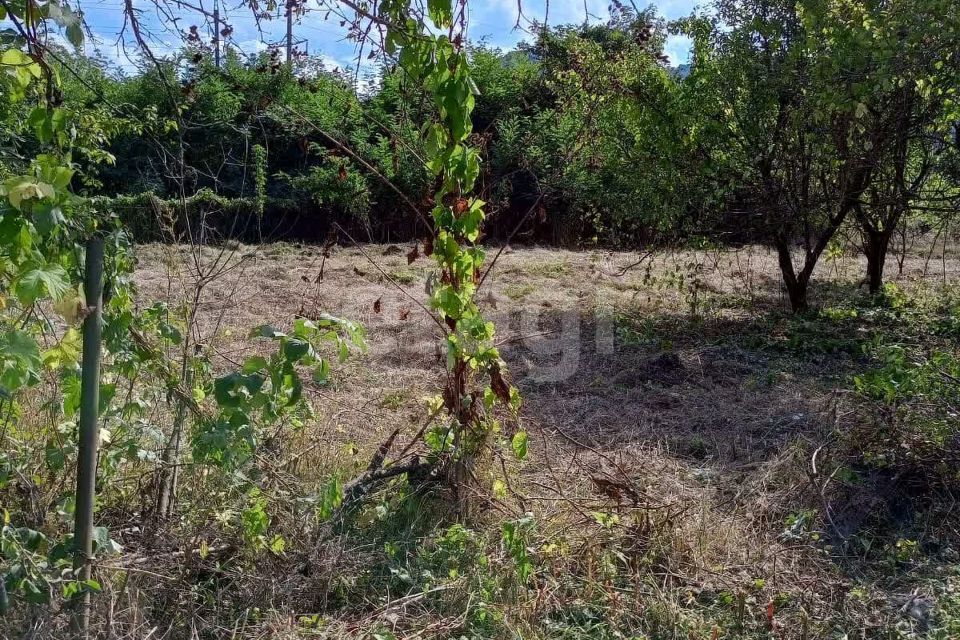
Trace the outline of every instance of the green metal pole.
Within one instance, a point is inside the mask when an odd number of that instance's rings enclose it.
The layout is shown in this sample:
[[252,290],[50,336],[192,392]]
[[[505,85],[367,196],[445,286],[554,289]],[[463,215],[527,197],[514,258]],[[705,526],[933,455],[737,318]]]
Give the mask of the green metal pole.
[[[97,451],[99,435],[98,421],[102,319],[102,298],[104,242],[102,237],[92,237],[86,244],[84,288],[87,310],[83,325],[80,424],[75,511],[74,541],[75,549],[74,568],[80,580],[85,581],[91,579],[93,547],[93,523],[96,483]],[[90,593],[85,585],[75,604],[74,627],[86,637],[89,625]]]

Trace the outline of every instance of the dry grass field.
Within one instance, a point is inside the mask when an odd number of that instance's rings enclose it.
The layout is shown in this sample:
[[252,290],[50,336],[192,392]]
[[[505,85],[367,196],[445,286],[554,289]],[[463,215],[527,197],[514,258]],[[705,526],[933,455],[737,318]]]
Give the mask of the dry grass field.
[[[498,609],[495,618],[514,637],[630,637],[629,629],[645,629],[655,638],[841,638],[948,637],[958,582],[947,561],[956,552],[945,542],[922,563],[888,566],[863,544],[877,516],[897,511],[881,476],[849,491],[825,491],[839,467],[840,434],[867,420],[851,397],[851,377],[866,367],[855,329],[824,330],[823,323],[792,319],[780,287],[775,256],[762,247],[647,254],[509,247],[499,257],[480,295],[523,400],[522,419],[531,439],[527,461],[490,461],[491,474],[501,463],[516,469],[513,486],[498,489],[474,519],[477,530],[499,532],[498,522],[531,513],[537,528],[529,546],[544,574],[537,589]],[[326,258],[321,248],[276,244],[200,249],[142,246],[136,278],[141,302],[191,300],[200,275],[196,340],[226,369],[261,347],[246,336],[255,325],[289,326],[295,318],[327,312],[363,323],[368,331],[369,352],[336,366],[330,386],[309,388],[317,418],[287,442],[297,478],[308,485],[334,469],[361,469],[396,426],[405,426],[401,438],[411,439],[427,415],[424,397],[436,394],[443,372],[437,329],[421,307],[432,262],[424,256],[408,265],[407,246],[334,247]],[[427,597],[413,589],[362,604],[354,602],[322,623],[330,637],[390,633],[398,637],[458,636],[471,605],[467,591]],[[358,558],[380,552],[340,537],[337,551],[317,550],[324,568],[305,587],[287,574],[263,575],[259,589],[297,594],[291,612],[263,618],[262,637],[300,634],[343,576],[364,571]],[[958,280],[960,258],[917,252],[899,266],[891,257],[887,278],[903,291],[937,290]],[[824,260],[812,286],[813,304],[829,311],[865,294],[857,287],[864,267],[854,255]],[[925,532],[941,541],[956,533],[956,516],[949,509],[939,532]],[[626,571],[634,575],[631,589],[609,575]],[[898,549],[896,536],[875,543]]]

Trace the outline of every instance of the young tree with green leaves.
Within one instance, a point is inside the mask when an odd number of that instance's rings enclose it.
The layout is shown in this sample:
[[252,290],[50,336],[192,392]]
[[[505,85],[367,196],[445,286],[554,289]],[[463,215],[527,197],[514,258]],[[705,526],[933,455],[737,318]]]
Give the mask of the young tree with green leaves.
[[[472,77],[464,35],[466,23],[466,5],[446,0],[430,0],[427,15],[417,15],[404,0],[390,0],[379,4],[374,14],[355,6],[360,18],[374,21],[385,28],[383,53],[396,59],[410,81],[424,88],[432,101],[437,119],[424,126],[427,168],[436,176],[438,187],[432,198],[431,220],[425,222],[432,235],[425,241],[425,252],[433,257],[438,268],[429,285],[430,304],[445,335],[447,379],[442,395],[435,399],[432,414],[437,417],[426,436],[437,472],[445,476],[463,508],[468,506],[462,487],[475,481],[475,465],[501,430],[491,411],[497,401],[516,411],[520,403],[518,391],[506,381],[506,368],[493,341],[495,326],[482,316],[475,297],[483,276],[484,248],[478,244],[485,216],[484,201],[471,194],[480,173],[480,153],[469,141],[472,130],[471,117],[478,89]],[[526,453],[526,434],[519,432],[512,434],[513,449],[518,455]]]
[[831,64],[827,72],[845,77],[851,88],[843,98],[852,106],[858,122],[857,137],[867,139],[862,155],[872,154],[872,178],[852,208],[867,261],[867,281],[871,294],[882,289],[884,267],[890,241],[899,224],[914,207],[923,207],[925,198],[935,197],[938,157],[947,149],[949,132],[960,115],[960,16],[954,3],[941,1],[887,2],[873,0],[836,2],[826,1],[803,3],[803,19],[811,40],[818,45],[814,54]]
[[[861,61],[870,55],[870,43],[844,39],[840,22],[847,14],[843,9],[831,13],[820,0],[792,3],[775,0],[722,0],[718,5],[719,23],[708,38],[698,37],[693,76],[709,84],[708,99],[717,105],[713,117],[727,125],[722,141],[739,182],[731,205],[744,213],[746,223],[766,236],[776,249],[785,288],[793,311],[807,310],[809,284],[821,255],[849,216],[857,210],[880,168],[882,159],[894,143],[891,127],[880,126],[863,100],[870,90],[868,72]],[[796,244],[800,249],[800,265],[795,264]],[[840,34],[831,39],[823,33]]]

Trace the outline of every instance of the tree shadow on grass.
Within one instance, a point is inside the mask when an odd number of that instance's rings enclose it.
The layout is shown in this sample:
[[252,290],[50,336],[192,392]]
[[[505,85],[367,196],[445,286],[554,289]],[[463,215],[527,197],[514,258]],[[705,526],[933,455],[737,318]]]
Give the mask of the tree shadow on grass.
[[611,451],[628,444],[664,445],[672,454],[719,468],[760,461],[774,455],[800,435],[826,430],[824,411],[833,390],[848,385],[851,375],[866,366],[863,347],[870,336],[858,330],[855,316],[814,311],[798,317],[763,302],[748,313],[731,306],[714,307],[704,316],[670,313],[647,315],[620,313],[604,318],[577,310],[552,310],[539,316],[540,336],[510,342],[502,349],[524,397],[526,414],[541,425],[557,427],[591,445]]

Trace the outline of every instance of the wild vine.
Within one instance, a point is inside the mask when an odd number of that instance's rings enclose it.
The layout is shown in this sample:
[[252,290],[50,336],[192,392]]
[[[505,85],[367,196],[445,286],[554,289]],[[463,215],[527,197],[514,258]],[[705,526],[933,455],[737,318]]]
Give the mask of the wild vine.
[[[498,401],[515,414],[521,404],[518,390],[506,381],[506,368],[494,343],[495,325],[485,319],[475,300],[486,251],[478,244],[485,216],[484,201],[472,194],[480,171],[480,153],[470,142],[473,110],[478,89],[471,76],[464,38],[466,4],[443,0],[430,0],[427,13],[434,29],[411,17],[408,3],[401,0],[381,2],[376,13],[367,16],[385,26],[384,52],[395,59],[411,82],[420,83],[432,99],[438,120],[424,126],[426,164],[437,178],[432,210],[433,236],[424,243],[424,253],[432,256],[439,270],[428,281],[430,303],[447,329],[445,337],[447,381],[441,395],[434,400],[435,414],[441,407],[447,419],[436,422],[425,438],[454,492],[475,478],[473,465],[502,429],[491,412]],[[526,454],[526,433],[517,430],[510,438],[515,454]]]

